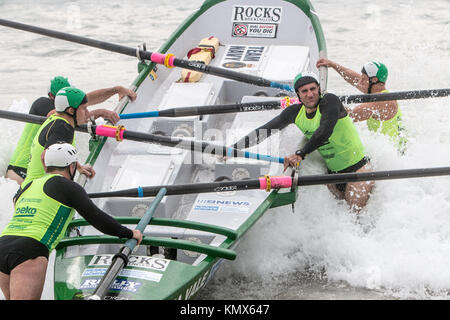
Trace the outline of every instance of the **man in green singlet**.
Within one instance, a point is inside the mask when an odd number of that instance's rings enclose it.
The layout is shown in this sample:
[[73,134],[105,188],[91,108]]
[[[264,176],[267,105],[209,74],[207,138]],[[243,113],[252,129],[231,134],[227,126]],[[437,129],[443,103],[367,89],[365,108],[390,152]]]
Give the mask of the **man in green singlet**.
[[[47,118],[47,119],[40,127],[33,140],[30,150],[30,159],[27,169],[27,175],[24,181],[21,185],[22,188],[34,179],[42,177],[45,173],[41,160],[42,155],[45,149],[56,142],[61,141],[71,144],[75,146],[75,126],[79,124],[83,124],[87,122],[89,118],[89,112],[87,109],[88,103],[87,96],[82,90],[72,87],[65,87],[58,91],[55,98],[55,112]],[[91,178],[96,174],[93,168],[88,165],[82,165],[78,163],[78,170],[80,174],[84,174]]]
[[63,237],[74,213],[74,209],[94,227],[103,233],[121,238],[136,239],[139,246],[142,239],[142,233],[138,230],[132,230],[120,224],[113,218],[95,205],[86,192],[79,184],[73,181],[77,165],[77,151],[72,145],[65,143],[55,143],[46,150],[42,165],[46,167],[46,174],[42,177],[34,180],[23,188],[15,203],[14,215],[0,236],[0,287],[7,300],[36,300],[40,299],[44,285],[49,255]]
[[[24,128],[9,163],[7,170],[6,177],[14,180],[21,184],[26,177],[28,163],[30,159],[30,150],[31,144],[40,126],[36,124],[27,123]],[[54,112],[54,102],[57,92],[62,88],[70,86],[68,79],[61,76],[56,76],[50,81],[50,85],[48,91],[48,97],[41,97],[34,101],[29,111],[29,114],[43,116],[47,117]],[[110,88],[106,88],[93,91],[87,94],[89,102],[88,106],[102,103],[115,94],[118,94],[119,100],[124,96],[129,96],[132,100],[136,100],[136,94],[132,91],[126,88],[119,86]],[[119,120],[119,116],[115,112],[105,109],[97,109],[90,112],[91,116],[95,119],[102,117],[109,120],[114,124]]]
[[[372,171],[369,159],[365,155],[363,146],[352,120],[348,117],[347,112],[337,96],[328,92],[321,96],[318,77],[312,72],[303,72],[294,79],[294,87],[301,103],[290,106],[282,111],[279,115],[267,123],[261,126],[233,145],[234,148],[247,148],[262,141],[271,135],[273,130],[280,130],[293,123],[303,132],[308,142],[293,154],[285,157],[284,162],[285,171],[288,166],[297,167],[305,157],[317,149],[324,160],[330,174],[352,172],[367,172]],[[356,182],[328,185],[329,190],[339,199],[344,199],[353,211],[358,212],[367,205],[374,182]]]
[[[406,133],[401,118],[402,114],[400,109],[396,100],[384,101],[363,103],[348,111],[350,116],[355,122],[366,121],[369,130],[376,132],[378,131],[385,135],[389,136],[391,140],[396,146],[400,153],[404,154],[406,147]],[[369,62],[364,65],[360,74],[350,69],[340,65],[328,59],[322,58],[317,61],[316,66],[330,67],[337,71],[340,76],[363,93],[371,94],[389,92],[386,88],[386,83],[388,75],[387,67],[383,63],[377,62]]]

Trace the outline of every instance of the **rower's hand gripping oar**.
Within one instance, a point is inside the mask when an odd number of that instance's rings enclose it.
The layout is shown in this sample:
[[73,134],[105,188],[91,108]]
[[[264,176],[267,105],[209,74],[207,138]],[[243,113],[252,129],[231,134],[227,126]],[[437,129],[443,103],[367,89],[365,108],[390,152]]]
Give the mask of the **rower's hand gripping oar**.
[[[219,114],[243,112],[263,111],[270,110],[283,109],[299,102],[298,98],[287,96],[279,100],[242,103],[219,105],[193,106],[189,107],[176,107],[163,110],[138,113],[129,113],[120,115],[121,119],[149,118],[156,117],[176,117],[195,116],[213,114]],[[435,89],[417,90],[394,92],[339,96],[340,101],[347,104],[397,100],[405,100],[430,98],[445,97],[450,95],[450,88],[444,89]]]
[[141,60],[148,60],[158,64],[161,64],[169,68],[178,67],[213,75],[228,79],[239,81],[263,87],[270,87],[288,91],[294,91],[291,86],[251,75],[212,66],[193,61],[185,60],[177,58],[172,54],[155,53],[138,49],[115,44],[52,30],[16,22],[3,19],[0,19],[0,25],[59,39],[93,47],[100,49],[135,57]]
[[[137,240],[133,238],[126,241],[126,242],[119,252],[113,257],[111,265],[110,265],[94,292],[93,295],[88,297],[88,300],[102,300],[105,296],[109,290],[112,284],[122,269],[127,265],[129,256],[136,246],[137,244]],[[148,208],[146,212],[139,222],[135,229],[143,233],[146,227],[149,223],[151,219],[159,204],[165,195],[167,190],[165,188],[161,188],[158,192],[155,198],[152,202]]]

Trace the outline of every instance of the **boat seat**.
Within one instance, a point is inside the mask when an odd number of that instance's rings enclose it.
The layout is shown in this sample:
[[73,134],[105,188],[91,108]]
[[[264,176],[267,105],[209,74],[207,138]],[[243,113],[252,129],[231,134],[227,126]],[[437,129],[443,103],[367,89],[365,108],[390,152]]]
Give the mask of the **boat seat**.
[[310,63],[310,48],[303,46],[271,45],[266,46],[262,45],[242,45],[228,44],[225,49],[222,59],[216,66],[235,71],[262,77],[274,81],[290,84],[298,73],[309,69]]
[[[211,104],[214,93],[212,83],[172,83],[170,87],[165,94],[158,108],[159,111],[178,107],[185,107],[207,105]],[[205,123],[200,121],[203,118],[199,116],[189,116],[187,117],[161,118],[155,119],[150,129],[150,133],[168,136],[190,137],[194,137],[194,129],[200,128],[203,131]]]
[[[148,154],[128,155],[120,166],[110,186],[110,191],[120,190],[146,186],[163,185],[168,183],[174,169],[174,163],[163,151],[169,152],[167,149],[157,148],[151,145],[147,147]],[[153,199],[153,197],[149,198],[107,198],[104,203],[106,211],[116,216],[142,216]],[[166,217],[170,214],[169,209],[166,204],[166,199],[163,199],[155,212],[154,216]],[[152,148],[157,151],[160,150],[160,154],[151,152],[148,148]],[[151,162],[151,166],[148,165]]]
[[[215,170],[216,179],[222,179],[225,177],[231,180],[239,180],[244,178],[255,179],[267,173],[279,170],[280,164],[267,162],[254,159],[234,158],[230,158],[224,163],[216,163]],[[244,112],[237,113],[231,127],[227,132],[226,145],[230,146],[243,137],[279,114],[281,110],[264,111]],[[275,133],[259,144],[246,149],[251,152],[268,155],[277,156],[279,148],[279,133]],[[262,101],[273,101],[281,98],[271,97],[244,96],[240,102],[244,103]]]
[[[170,88],[166,92],[158,108],[159,111],[177,107],[199,106],[202,105],[210,105],[212,102],[214,94],[213,87],[213,83],[205,83],[201,82],[197,83],[188,83],[176,82],[171,84]],[[197,120],[199,116],[192,116],[190,117],[182,117],[185,119]]]
[[270,46],[268,50],[266,59],[271,62],[267,64],[262,71],[261,76],[264,78],[279,82],[292,82],[296,75],[301,72],[307,70],[310,63],[310,51],[308,47],[300,46]]

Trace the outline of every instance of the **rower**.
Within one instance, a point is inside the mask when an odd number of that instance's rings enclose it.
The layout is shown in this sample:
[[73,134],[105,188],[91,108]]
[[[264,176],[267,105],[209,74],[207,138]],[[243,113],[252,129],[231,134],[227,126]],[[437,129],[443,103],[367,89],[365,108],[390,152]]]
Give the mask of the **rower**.
[[46,171],[44,176],[36,179],[26,185],[18,196],[13,217],[3,231],[0,237],[0,286],[4,295],[7,300],[35,300],[40,299],[44,284],[49,254],[57,245],[64,235],[75,210],[93,226],[103,233],[121,238],[136,239],[138,245],[142,240],[142,233],[138,230],[132,230],[120,224],[113,218],[95,205],[81,186],[73,181],[77,165],[77,150],[71,145],[67,143],[55,143],[47,148],[42,163]]
[[[55,98],[55,113],[50,116],[41,126],[35,136],[31,145],[30,154],[30,161],[27,168],[27,175],[24,181],[21,185],[22,188],[34,179],[42,177],[45,173],[41,160],[41,155],[45,149],[56,142],[61,141],[71,144],[75,146],[75,131],[74,129],[76,125],[88,122],[89,113],[87,109],[88,102],[86,94],[81,90],[74,87],[65,87],[58,91]],[[80,174],[85,174],[91,178],[95,175],[95,171],[88,165],[84,165],[78,164],[78,170]]]
[[[318,76],[312,72],[304,72],[294,77],[294,87],[299,99],[303,103],[292,105],[285,109],[277,116],[234,144],[233,148],[247,148],[262,141],[272,134],[273,129],[280,130],[291,124],[295,124],[304,134],[308,142],[294,154],[284,157],[284,170],[289,166],[296,167],[313,151],[318,150],[325,162],[329,173],[368,172],[372,171],[369,158],[365,154],[363,146],[356,129],[347,112],[337,96],[328,92],[321,96]],[[373,182],[356,182],[333,185],[328,185],[329,190],[339,199],[344,199],[353,211],[357,213],[366,206],[374,183]]]
[[[27,123],[25,125],[20,138],[18,142],[11,158],[7,170],[6,177],[16,181],[20,184],[23,182],[26,177],[28,164],[30,156],[30,150],[31,144],[40,126],[37,124]],[[60,76],[56,76],[50,81],[50,85],[48,91],[48,97],[41,97],[33,102],[29,111],[29,114],[47,117],[54,111],[54,99],[58,91],[64,87],[71,86],[67,78]]]
[[[7,170],[6,177],[16,181],[18,184],[22,184],[26,177],[27,173],[27,169],[30,159],[30,149],[33,140],[41,125],[35,124],[27,123],[24,128],[9,163]],[[29,114],[47,117],[55,112],[55,97],[60,89],[71,86],[68,79],[62,76],[56,76],[50,82],[48,93],[48,97],[41,97],[34,101],[29,111]],[[102,103],[117,93],[120,99],[124,96],[128,96],[133,102],[136,98],[136,93],[131,90],[121,86],[115,86],[115,87],[100,89],[88,93],[87,96],[89,102],[88,107],[93,105]],[[90,115],[94,120],[100,117],[107,119],[114,124],[119,121],[119,117],[116,112],[101,108],[90,111]]]
[[[407,141],[406,134],[402,121],[402,113],[396,100],[391,101],[370,102],[361,104],[349,111],[349,115],[355,122],[366,121],[369,131],[378,132],[388,136],[402,155],[406,150],[406,145]],[[340,65],[328,59],[322,58],[317,61],[316,67],[330,67],[337,71],[342,78],[362,92],[370,94],[389,92],[386,88],[386,83],[388,75],[387,67],[382,62],[366,62],[363,66],[360,74],[350,69]]]

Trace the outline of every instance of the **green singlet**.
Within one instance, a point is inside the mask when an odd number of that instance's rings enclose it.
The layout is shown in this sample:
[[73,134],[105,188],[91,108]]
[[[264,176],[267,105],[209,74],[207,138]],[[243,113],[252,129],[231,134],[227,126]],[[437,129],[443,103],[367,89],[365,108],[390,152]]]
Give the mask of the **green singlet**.
[[1,236],[7,235],[22,236],[33,238],[46,246],[50,251],[54,249],[64,235],[66,229],[72,217],[74,212],[71,207],[66,206],[54,199],[46,195],[43,189],[44,184],[51,178],[57,174],[49,174],[40,178],[33,180],[31,184],[18,198],[15,205],[15,211],[12,219],[1,234]]
[[[379,132],[390,137],[390,139],[394,142],[396,146],[399,151],[404,152],[406,147],[407,139],[404,135],[404,129],[401,117],[402,117],[402,113],[397,103],[397,112],[394,117],[388,120],[380,121],[382,120],[376,120],[371,117],[366,121],[369,130],[375,132]],[[384,90],[380,93],[389,92],[388,90]]]
[[[62,120],[68,124],[70,123],[65,119],[61,117],[56,114],[53,114],[41,125],[33,140],[30,151],[30,159],[27,170],[27,174],[26,178],[22,184],[21,183],[22,188],[34,179],[41,177],[45,175],[45,171],[41,161],[41,155],[45,148],[46,147],[39,143],[39,137],[41,133],[48,125],[52,125],[51,123],[57,120]],[[75,134],[73,137],[72,143],[75,147]]]
[[[327,142],[317,149],[323,158],[329,170],[337,172],[349,167],[357,163],[365,156],[364,152],[364,148],[357,131],[352,121],[348,116],[338,119],[333,131]],[[306,108],[303,106],[300,110],[295,120],[296,125],[304,134],[309,140],[317,129],[319,128],[321,118],[320,105],[319,105],[313,119],[308,119],[306,115]]]

